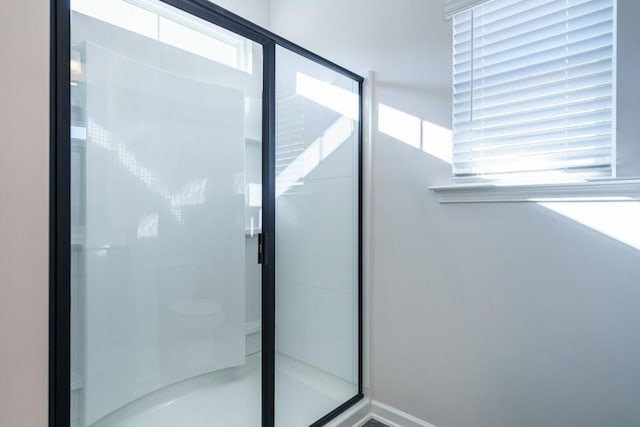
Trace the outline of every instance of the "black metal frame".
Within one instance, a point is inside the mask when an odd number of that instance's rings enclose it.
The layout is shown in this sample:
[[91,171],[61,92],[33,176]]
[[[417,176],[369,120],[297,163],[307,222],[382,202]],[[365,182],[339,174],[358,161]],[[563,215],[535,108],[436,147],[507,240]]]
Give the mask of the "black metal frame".
[[50,121],[50,236],[49,244],[50,263],[49,364],[49,426],[69,426],[70,396],[70,232],[70,91],[69,87],[70,75],[70,24],[69,1],[51,1],[51,28]]
[[[264,260],[262,267],[262,427],[274,426],[275,419],[275,236],[276,231],[275,178],[275,88],[276,46],[280,46],[322,65],[357,82],[359,95],[358,158],[358,340],[358,393],[310,426],[317,427],[324,425],[363,398],[363,257],[363,81],[362,77],[206,0],[160,0],[165,3],[233,32],[262,45],[263,49],[263,116],[262,127],[263,149],[263,230]],[[70,229],[70,69],[70,0],[51,0],[50,148],[50,234],[49,373],[49,427],[68,427],[70,422],[70,267],[71,250]]]
[[275,166],[276,162],[275,137],[276,114],[275,65],[276,48],[272,41],[263,46],[263,60],[264,64],[263,75],[263,149],[262,166],[263,198],[262,202],[263,210],[263,240],[264,260],[262,266],[262,412],[262,426],[273,426],[275,421],[275,368],[276,290],[275,241],[276,225]]

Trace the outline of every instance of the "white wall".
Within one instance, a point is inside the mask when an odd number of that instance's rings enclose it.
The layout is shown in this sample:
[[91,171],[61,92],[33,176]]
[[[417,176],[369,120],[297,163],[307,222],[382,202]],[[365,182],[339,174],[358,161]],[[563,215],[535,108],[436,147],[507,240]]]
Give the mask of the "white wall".
[[[440,205],[426,187],[450,182],[450,165],[379,131],[373,122],[373,195],[371,311],[371,385],[374,398],[425,419],[439,427],[583,426],[588,425],[626,426],[639,424],[640,372],[640,324],[636,301],[640,298],[640,251],[535,204]],[[271,29],[287,38],[362,74],[373,69],[377,75],[374,100],[440,126],[450,126],[451,34],[449,24],[442,19],[441,0],[328,0],[324,1],[272,0]],[[633,98],[638,49],[620,59],[621,88],[631,91],[621,95],[621,113],[628,121],[620,120],[619,147],[635,154],[638,109]],[[637,26],[639,7],[631,0],[620,0],[621,54],[639,44]],[[620,222],[614,205],[607,223]],[[626,226],[637,234],[637,220]]]
[[0,70],[0,344],[0,426],[43,427],[47,423],[48,285],[48,147],[49,14],[49,1],[35,0],[28,2],[0,2],[0,56],[2,64]]

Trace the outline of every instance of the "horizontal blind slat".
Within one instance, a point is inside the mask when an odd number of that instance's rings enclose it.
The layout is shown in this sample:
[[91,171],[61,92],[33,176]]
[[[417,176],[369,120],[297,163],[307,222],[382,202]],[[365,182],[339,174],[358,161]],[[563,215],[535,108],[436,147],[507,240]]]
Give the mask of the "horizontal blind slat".
[[532,143],[542,143],[556,141],[562,141],[566,139],[603,136],[611,134],[612,131],[610,122],[600,122],[602,123],[590,124],[583,127],[562,129],[558,130],[547,130],[541,131],[535,134],[528,134],[515,137],[508,136],[504,137],[480,138],[475,138],[471,141],[460,140],[454,136],[454,143],[458,143],[457,150],[468,149],[471,147],[478,147],[484,144],[488,147],[507,144]]
[[539,151],[553,151],[556,149],[564,148],[576,150],[582,149],[603,148],[608,147],[608,140],[609,134],[605,133],[598,136],[589,135],[585,137],[564,138],[560,143],[556,140],[544,141],[537,141],[532,144],[527,142],[518,144],[508,142],[503,145],[483,146],[478,146],[474,145],[469,149],[453,151],[454,159],[467,159],[476,158],[482,156],[500,156],[506,154],[512,154],[525,155],[522,153],[527,153]]
[[[592,99],[604,97],[608,96],[612,96],[612,84],[605,81],[602,85],[570,90],[547,96],[539,97],[529,98],[524,100],[508,101],[501,103],[495,103],[489,106],[477,106],[473,104],[472,118],[476,120],[484,120],[501,116],[508,114],[522,114],[526,112],[534,112],[544,108],[551,108],[566,104],[573,104],[583,102],[588,102]],[[454,109],[454,119],[458,118],[458,115],[466,113],[465,109]]]
[[481,89],[474,89],[472,97],[476,108],[480,110],[489,109],[507,104],[512,105],[517,105],[531,101],[546,99],[551,99],[562,95],[571,96],[571,94],[577,94],[585,90],[589,90],[604,85],[611,85],[612,82],[610,70],[598,73],[579,77],[571,79],[559,80],[541,85],[522,88],[512,92],[505,92],[493,95],[483,95]]
[[[494,173],[487,171],[476,171],[461,169],[454,169],[456,182],[464,182],[468,180],[476,181],[479,178],[508,181],[511,176],[518,177],[526,176],[530,181],[532,177],[539,176],[542,182],[549,177],[549,171],[543,168],[542,169],[526,171],[524,170],[504,170]],[[576,177],[586,179],[591,179],[599,177],[609,177],[611,173],[611,167],[604,165],[598,165],[597,167],[589,166],[570,167],[554,169],[554,172],[561,171],[563,177]]]
[[579,4],[567,7],[564,1],[553,0],[550,8],[547,4],[542,8],[533,8],[530,10],[525,10],[518,15],[509,16],[503,19],[492,21],[485,16],[481,16],[478,11],[474,11],[474,18],[473,22],[474,30],[474,34],[479,37],[484,35],[484,40],[488,43],[495,39],[513,38],[521,34],[547,25],[552,22],[562,22],[600,10],[611,9],[611,0],[587,0]]
[[564,117],[572,117],[599,111],[608,111],[612,114],[611,104],[612,96],[606,96],[588,102],[584,102],[569,104],[565,104],[550,108],[545,108],[523,113],[508,114],[490,119],[481,119],[465,122],[461,121],[459,124],[463,126],[460,130],[471,130],[474,123],[476,127],[484,130],[498,128],[507,127],[516,124],[527,124],[531,123],[540,124],[545,120]]
[[557,46],[552,48],[526,55],[526,54],[507,60],[485,65],[481,61],[476,63],[476,59],[474,57],[474,79],[478,79],[487,78],[497,74],[502,74],[514,71],[525,69],[529,67],[551,62],[555,60],[563,60],[569,56],[601,50],[605,54],[611,52],[613,41],[610,34],[596,36],[591,38],[562,46]]
[[591,167],[600,166],[607,167],[610,160],[610,150],[606,150],[593,156],[586,156],[579,158],[571,158],[567,159],[562,156],[558,156],[555,154],[550,154],[535,156],[529,156],[513,157],[505,159],[485,159],[480,162],[461,162],[456,164],[459,169],[485,174],[489,173],[494,174],[513,172],[523,172],[547,170],[555,170],[568,168]]
[[[499,82],[495,84],[484,84],[477,88],[475,92],[481,92],[484,96],[497,95],[527,88],[533,89],[551,83],[564,79],[570,80],[577,78],[605,72],[611,72],[613,63],[611,57],[598,60],[560,69],[554,69],[525,78],[521,78]],[[454,84],[454,96],[470,96],[471,82],[467,81],[459,84]]]
[[[499,37],[494,34],[490,41],[487,36],[482,36],[482,34],[475,34],[475,46],[477,53],[486,55],[512,48],[521,45],[540,42],[559,35],[588,30],[597,31],[603,27],[607,27],[610,32],[611,18],[611,11],[608,9],[591,12],[568,20],[554,21],[546,22],[539,27],[531,29],[518,28],[518,33],[503,37]],[[456,34],[456,41],[466,41],[471,40],[471,35]]]
[[[495,43],[489,47],[485,46],[477,46],[474,48],[473,57],[474,61],[481,63],[485,66],[497,64],[525,56],[535,54],[545,54],[545,52],[552,52],[556,49],[561,47],[566,48],[567,43],[574,44],[592,39],[602,39],[610,41],[613,24],[612,20],[608,17],[604,17],[602,21],[590,23],[586,26],[572,29],[568,31],[562,27],[562,23],[558,24],[557,31],[551,34],[547,34],[541,37],[538,33],[530,36],[536,38],[535,42],[525,39],[515,42],[512,40],[507,40],[502,43]],[[457,63],[463,65],[462,60]]]
[[[552,131],[562,129],[571,129],[590,125],[594,123],[603,123],[611,120],[612,109],[608,108],[600,111],[589,111],[579,114],[551,117],[546,117],[542,119],[528,122],[514,122],[504,125],[489,127],[479,124],[473,127],[479,130],[471,130],[466,133],[473,134],[474,140],[481,140],[489,138],[498,137],[511,138],[515,139],[519,137],[534,134],[539,134],[541,129],[548,131]],[[463,131],[460,136],[461,140],[465,138],[465,134]]]
[[[489,76],[475,77],[473,82],[476,87],[489,86],[506,83],[515,80],[528,78],[542,74],[555,71],[560,71],[591,62],[606,60],[612,61],[612,46],[606,46],[595,50],[578,53],[546,61],[524,68],[517,70],[513,70]],[[454,73],[453,79],[454,85],[463,82],[469,82],[471,79],[471,72],[463,72],[459,73]]]
[[[579,165],[592,167],[596,165],[605,165],[610,158],[611,151],[606,147],[595,150],[583,151],[578,155],[571,156],[556,152],[550,152],[530,153],[527,155],[517,155],[487,158],[481,158],[477,161],[457,161],[458,166],[465,169],[477,169],[484,168],[485,172],[498,173],[497,169],[515,171],[527,164],[527,169],[531,169],[532,165],[536,165],[537,170],[541,169],[537,165],[544,166],[545,162],[553,163],[557,167],[563,168],[568,167],[575,167]],[[566,150],[569,155],[573,152]],[[514,167],[518,164],[518,168]]]

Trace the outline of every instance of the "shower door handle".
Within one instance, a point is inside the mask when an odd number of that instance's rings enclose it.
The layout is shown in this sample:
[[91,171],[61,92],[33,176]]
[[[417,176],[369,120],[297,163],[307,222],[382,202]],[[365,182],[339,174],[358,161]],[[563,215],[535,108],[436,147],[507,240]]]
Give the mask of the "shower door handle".
[[259,233],[258,236],[258,264],[264,264],[264,243],[265,237],[263,233]]

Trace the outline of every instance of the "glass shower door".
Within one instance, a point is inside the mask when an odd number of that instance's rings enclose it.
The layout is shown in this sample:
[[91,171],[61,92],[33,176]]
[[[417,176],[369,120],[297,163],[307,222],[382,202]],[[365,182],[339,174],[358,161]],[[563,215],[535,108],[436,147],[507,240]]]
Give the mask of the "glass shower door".
[[257,259],[257,238],[261,225],[261,134],[262,48],[258,44],[157,1],[72,1],[71,52],[72,143],[71,360],[71,425],[76,426],[177,426],[188,420],[189,427],[218,425],[239,426],[260,426],[261,401],[260,332],[261,275]]
[[357,82],[322,65],[305,58],[285,48],[276,47],[276,342],[275,401],[276,427],[298,427],[312,424],[355,396],[359,393],[359,195],[359,88]]

